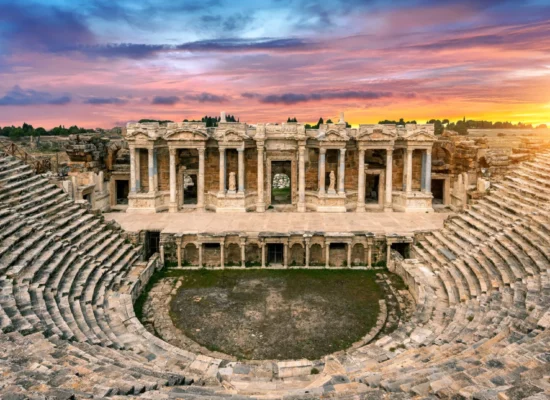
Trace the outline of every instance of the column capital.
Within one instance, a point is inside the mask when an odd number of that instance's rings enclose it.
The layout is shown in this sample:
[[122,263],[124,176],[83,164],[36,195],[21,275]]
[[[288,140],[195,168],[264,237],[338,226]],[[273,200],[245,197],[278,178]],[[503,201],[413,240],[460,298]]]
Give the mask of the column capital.
[[340,148],[340,152],[341,154],[345,154],[346,150],[346,148]]
[[169,147],[169,152],[170,156],[175,156],[176,154],[177,148],[175,148]]
[[323,147],[320,147],[319,150],[320,154],[326,154],[326,151],[327,149]]
[[225,153],[226,148],[224,147],[219,147],[219,152],[221,153]]
[[239,147],[235,149],[238,150],[236,151],[240,153],[244,152],[245,148],[243,147]]
[[406,148],[406,152],[409,154],[412,154],[415,149],[413,148]]
[[198,154],[200,155],[204,155],[205,153],[205,148],[203,147],[197,147]]
[[426,148],[426,154],[431,155],[432,153],[432,148],[428,148],[427,150]]

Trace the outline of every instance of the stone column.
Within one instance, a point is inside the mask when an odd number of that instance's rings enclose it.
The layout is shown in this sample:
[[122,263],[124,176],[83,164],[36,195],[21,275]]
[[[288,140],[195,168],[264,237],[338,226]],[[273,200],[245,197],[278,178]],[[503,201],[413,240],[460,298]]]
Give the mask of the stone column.
[[201,268],[202,268],[203,260],[203,254],[202,247],[202,243],[198,243],[198,267]]
[[154,151],[154,181],[155,191],[158,191],[159,189],[158,169],[158,152],[156,151]]
[[264,149],[263,144],[257,146],[257,181],[258,179],[257,186],[257,199],[256,212],[265,212],[264,191]]
[[177,149],[169,149],[169,175],[170,191],[170,195],[169,212],[177,212],[178,208],[177,204],[176,187],[176,155]]
[[165,253],[164,255],[164,246],[162,243],[160,246],[160,260],[162,267],[160,268],[164,267],[165,263],[164,262]]
[[298,212],[306,212],[305,199],[305,146],[299,146],[299,184],[298,191],[299,195],[297,209]]
[[320,147],[319,152],[319,160],[318,164],[319,178],[318,184],[319,192],[320,196],[325,194],[325,167],[326,153],[326,149]]
[[261,267],[264,268],[266,267],[266,244],[267,243],[263,242],[261,244]]
[[238,192],[244,194],[245,188],[245,171],[244,152],[244,148],[239,148],[237,149],[238,155]]
[[409,194],[412,190],[412,161],[413,149],[408,148],[406,152],[406,186],[405,191]]
[[350,268],[352,267],[352,243],[348,243],[347,246],[347,267]]
[[149,193],[151,194],[155,192],[155,188],[154,169],[154,149],[149,147],[148,152],[148,177]]
[[393,149],[386,149],[386,178],[385,199],[385,203],[384,207],[385,211],[392,211],[392,191],[393,181],[392,177],[393,155]]
[[425,171],[425,184],[424,189],[426,193],[431,193],[431,176],[432,156],[432,152],[431,148],[426,150]]
[[328,268],[329,268],[329,264],[330,248],[330,242],[326,242],[325,245],[326,260],[324,261],[326,262],[325,267]]
[[176,244],[177,246],[177,264],[178,268],[181,268],[182,264],[181,261],[181,243],[179,240],[179,238],[176,239],[178,240]]
[[225,248],[224,250],[225,245],[223,241],[221,242],[220,243],[220,267],[223,269],[225,266]]
[[423,192],[426,190],[426,152],[422,150],[422,161],[420,165],[420,191]]
[[284,245],[283,265],[284,268],[288,268],[288,254],[289,250],[288,247],[288,242],[285,242]]
[[368,250],[367,257],[367,265],[370,269],[372,266],[372,244],[370,243],[368,243],[368,247],[367,252]]
[[346,149],[344,149],[346,148],[340,149],[339,164],[338,183],[338,194],[343,195],[345,191],[344,189],[345,181],[345,155]]
[[359,158],[358,181],[358,192],[357,205],[356,212],[365,212],[365,165],[364,161],[365,155],[365,149],[359,149]]
[[135,163],[136,157],[136,152],[135,147],[131,146],[130,145],[129,151],[130,149],[130,192],[135,194],[136,190],[136,161]]
[[135,149],[135,184],[136,192],[139,192],[141,189],[141,181],[140,176],[141,172],[140,167],[140,149]]
[[245,258],[245,254],[246,238],[245,240],[244,238],[240,240],[241,254],[241,267],[244,268],[246,267],[245,262],[246,262]]
[[391,257],[391,243],[388,243],[387,241],[387,247],[386,262],[386,266],[389,270],[390,269]]
[[305,267],[309,267],[310,259],[310,240],[311,239],[307,238],[305,240]]
[[226,191],[226,171],[225,152],[225,148],[220,148],[219,151],[220,155],[219,159],[219,182],[220,186],[219,189],[219,193],[220,195],[224,195]]
[[204,209],[204,191],[205,169],[205,148],[198,148],[199,162],[198,178],[197,189],[197,209]]

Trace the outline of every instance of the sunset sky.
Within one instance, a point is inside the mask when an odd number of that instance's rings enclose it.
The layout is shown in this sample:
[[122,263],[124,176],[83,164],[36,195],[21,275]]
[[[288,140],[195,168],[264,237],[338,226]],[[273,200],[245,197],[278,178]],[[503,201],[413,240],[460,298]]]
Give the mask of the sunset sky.
[[219,114],[221,109],[247,122],[280,122],[294,116],[301,122],[315,122],[319,117],[334,118],[343,110],[350,124],[375,123],[382,119],[415,119],[421,123],[432,118],[501,120],[550,125],[550,0],[497,1],[485,0],[446,1],[438,0],[416,1],[334,0],[318,2],[303,0],[231,0],[169,1],[54,0],[50,1],[0,0],[0,126],[27,123],[48,128],[59,124],[107,128],[142,118],[184,120]]

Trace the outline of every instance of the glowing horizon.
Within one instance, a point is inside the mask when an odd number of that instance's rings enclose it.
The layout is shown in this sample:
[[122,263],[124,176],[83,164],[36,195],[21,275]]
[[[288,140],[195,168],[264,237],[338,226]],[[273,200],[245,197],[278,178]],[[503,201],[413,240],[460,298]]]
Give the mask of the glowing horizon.
[[430,119],[466,119],[550,125],[550,2],[531,0],[519,7],[510,1],[453,1],[444,3],[433,0],[393,3],[391,7],[375,0],[330,0],[320,4],[307,0],[270,0],[265,2],[216,0],[171,2],[165,1],[64,1],[0,0],[0,126],[30,124],[48,129],[58,125],[108,128],[144,118],[178,120],[218,115],[222,109],[248,123],[283,122],[290,116],[303,123],[316,123],[319,117],[337,119],[341,110],[351,125],[403,118],[424,123]]

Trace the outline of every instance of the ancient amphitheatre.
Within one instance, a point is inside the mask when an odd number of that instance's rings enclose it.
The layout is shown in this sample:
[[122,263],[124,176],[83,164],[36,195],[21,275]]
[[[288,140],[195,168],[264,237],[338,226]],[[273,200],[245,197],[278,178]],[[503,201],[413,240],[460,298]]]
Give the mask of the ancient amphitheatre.
[[[66,144],[69,173],[64,177],[40,173],[30,157],[21,157],[22,152],[4,151],[0,158],[0,392],[5,399],[136,397],[154,399],[268,398],[273,399],[390,399],[394,398],[543,399],[550,395],[550,223],[550,141],[543,134],[508,137],[461,136],[449,131],[435,137],[433,125],[361,125],[349,128],[342,113],[340,121],[308,130],[300,123],[256,124],[223,121],[214,129],[199,123],[128,123],[121,139],[111,140],[94,136],[73,136]],[[249,274],[292,276],[304,271],[331,284],[330,274],[367,274],[380,292],[373,313],[354,343],[314,358],[278,359],[228,354],[196,335],[184,335],[182,323],[224,319],[224,313],[217,313]],[[200,320],[185,316],[210,297],[218,299]],[[221,286],[210,277],[235,274],[238,283]],[[192,274],[202,274],[211,280],[194,288],[188,283]],[[187,303],[172,305],[179,315],[172,319],[170,298],[178,292]],[[257,314],[251,313],[236,317],[244,325]],[[350,322],[343,310],[333,323]],[[299,295],[308,295],[308,287],[298,288]],[[318,314],[311,321],[327,324]],[[312,333],[324,338],[317,325]],[[275,304],[261,297],[268,308]],[[290,320],[299,323],[303,313]],[[218,331],[218,341],[227,338]]]

